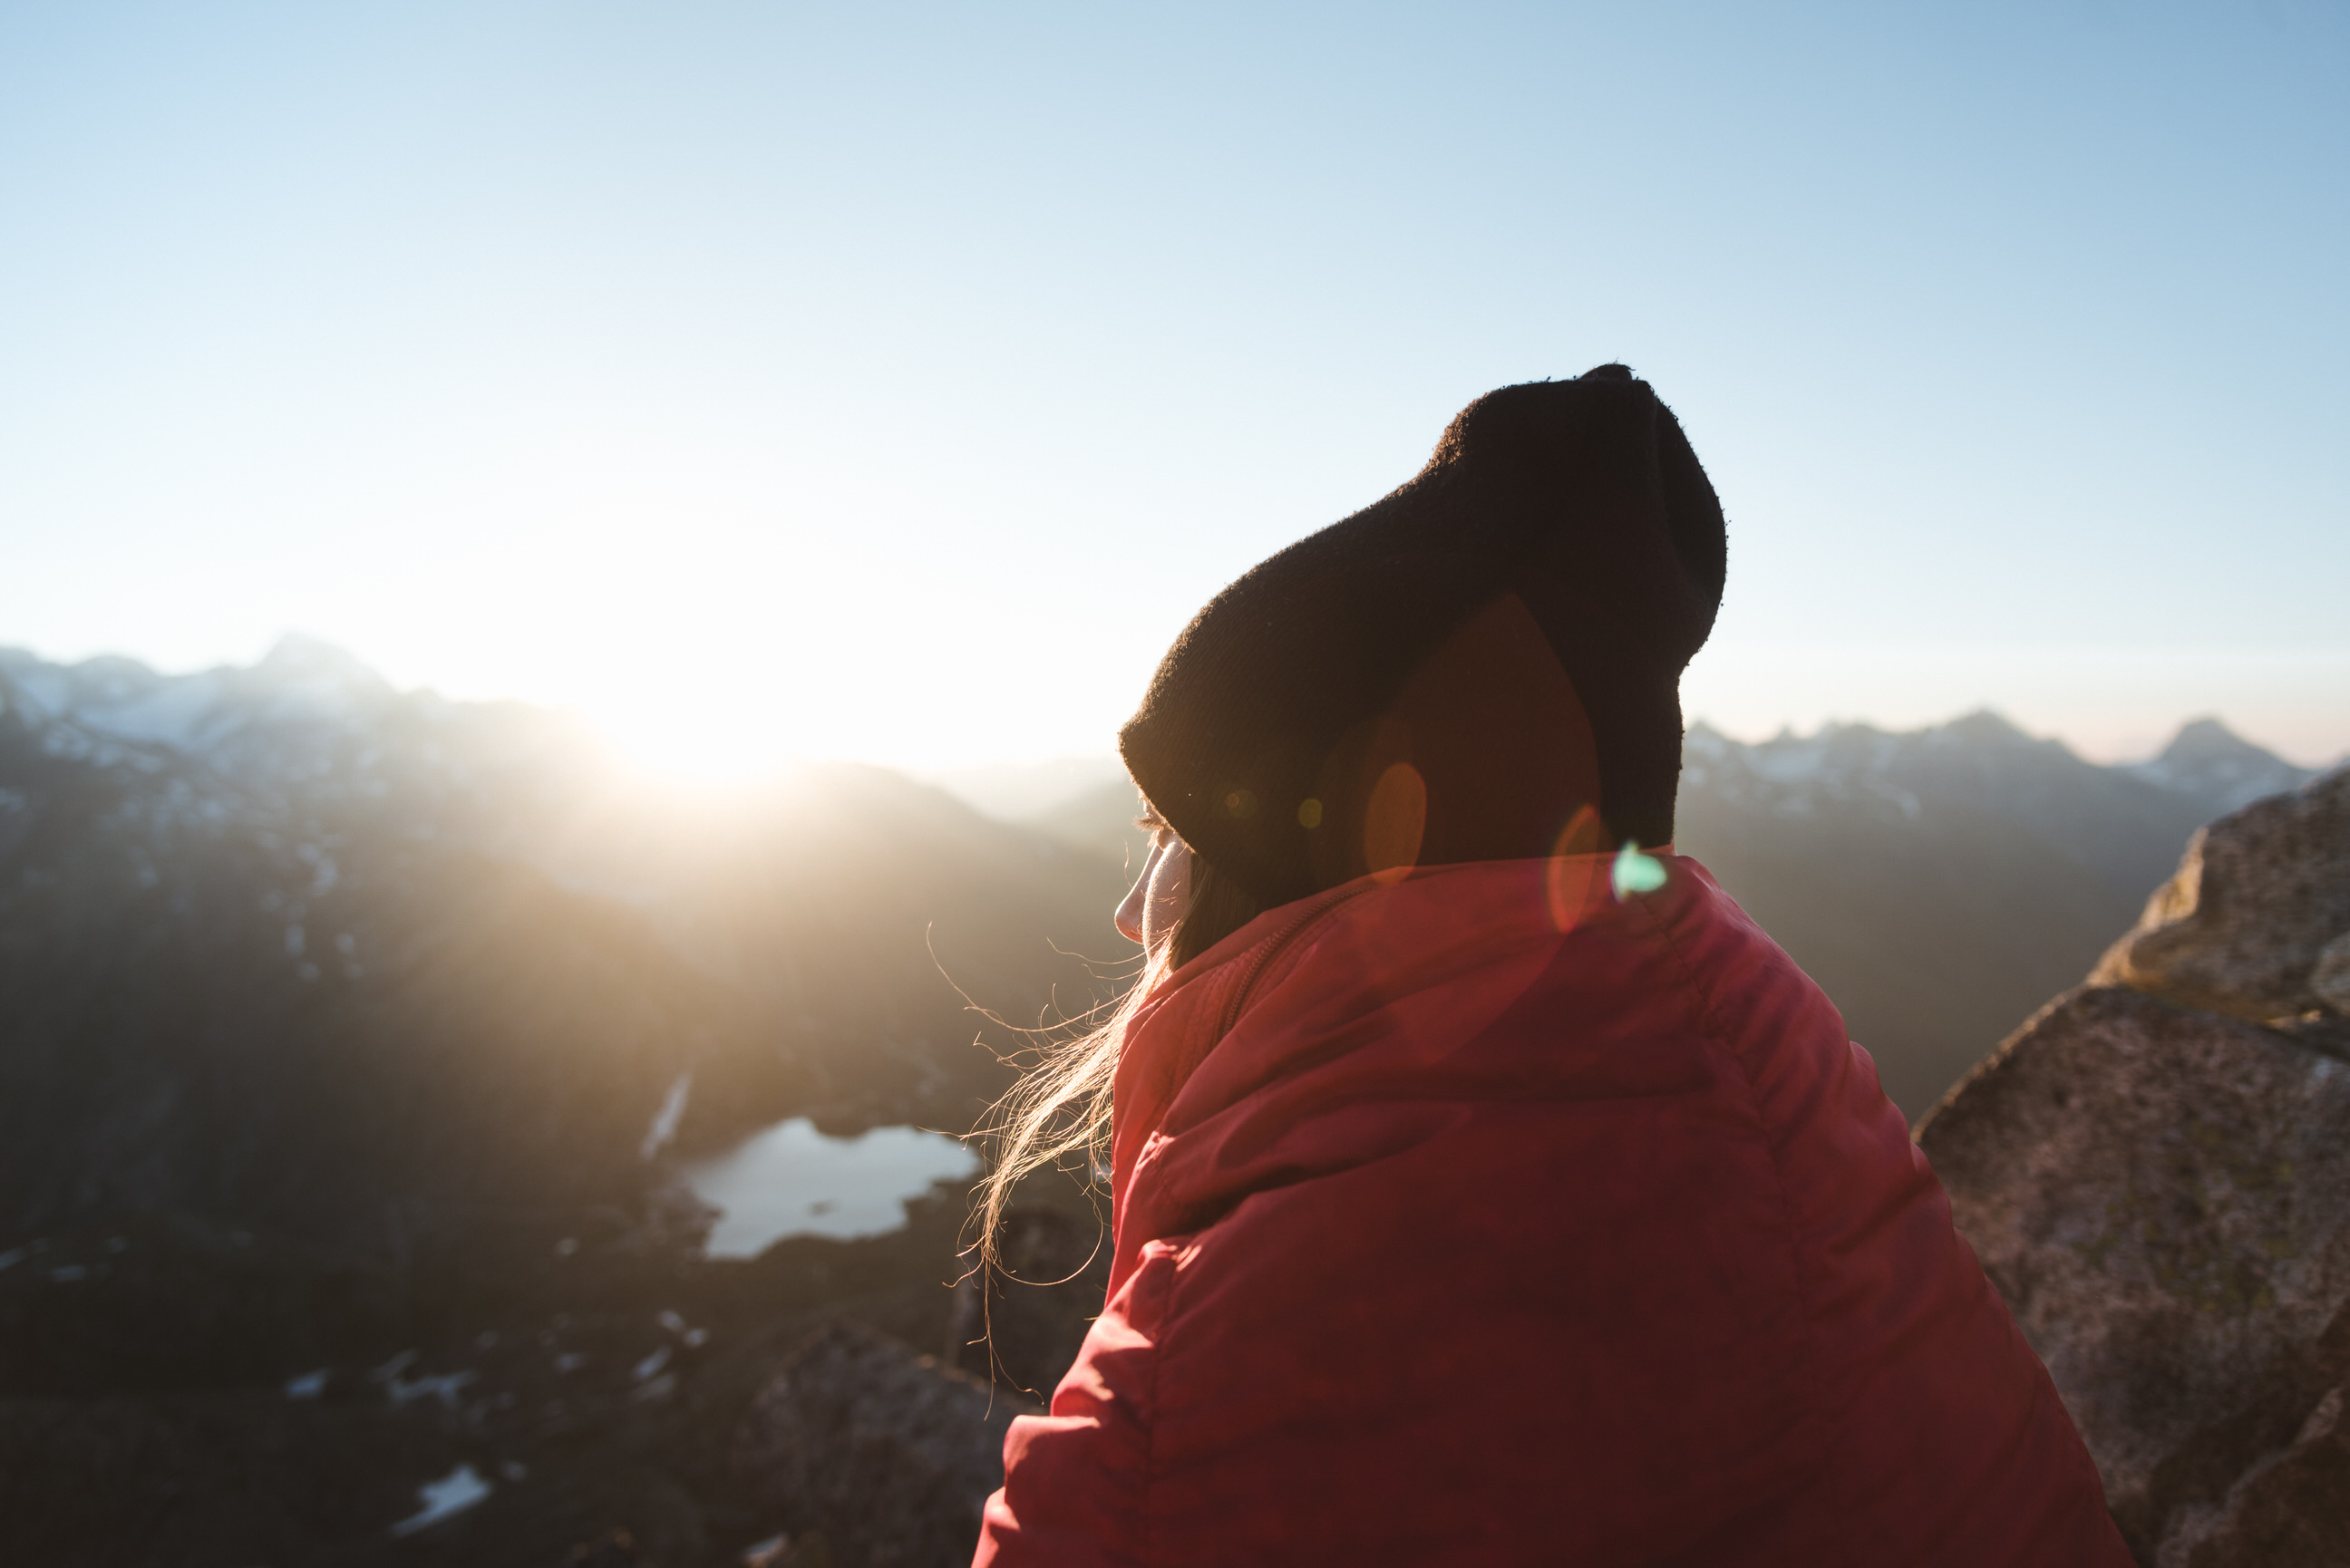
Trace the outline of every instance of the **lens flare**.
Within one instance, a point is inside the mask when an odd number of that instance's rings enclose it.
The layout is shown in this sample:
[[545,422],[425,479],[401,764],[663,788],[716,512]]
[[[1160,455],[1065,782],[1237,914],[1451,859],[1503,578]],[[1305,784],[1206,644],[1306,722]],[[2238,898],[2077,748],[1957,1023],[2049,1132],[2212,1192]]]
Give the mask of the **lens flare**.
[[1579,919],[1604,860],[1599,854],[1603,824],[1596,808],[1587,804],[1580,807],[1555,838],[1545,868],[1545,895],[1553,927],[1563,935],[1573,929]]
[[1396,762],[1383,772],[1373,789],[1366,812],[1364,836],[1365,860],[1372,874],[1384,882],[1398,881],[1416,865],[1426,829],[1428,792],[1420,774],[1409,763]]
[[1620,901],[1633,895],[1653,891],[1664,886],[1667,880],[1667,871],[1660,861],[1641,852],[1636,842],[1627,841],[1615,858],[1611,871],[1611,884],[1615,898]]

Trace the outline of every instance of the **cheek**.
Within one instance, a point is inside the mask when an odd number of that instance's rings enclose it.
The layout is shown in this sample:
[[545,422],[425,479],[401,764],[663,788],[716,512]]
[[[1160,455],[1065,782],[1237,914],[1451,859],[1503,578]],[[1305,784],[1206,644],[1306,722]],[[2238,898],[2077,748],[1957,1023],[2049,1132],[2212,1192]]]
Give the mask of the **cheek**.
[[1180,917],[1188,899],[1191,854],[1188,849],[1177,847],[1159,857],[1151,867],[1150,896],[1154,905],[1167,919]]

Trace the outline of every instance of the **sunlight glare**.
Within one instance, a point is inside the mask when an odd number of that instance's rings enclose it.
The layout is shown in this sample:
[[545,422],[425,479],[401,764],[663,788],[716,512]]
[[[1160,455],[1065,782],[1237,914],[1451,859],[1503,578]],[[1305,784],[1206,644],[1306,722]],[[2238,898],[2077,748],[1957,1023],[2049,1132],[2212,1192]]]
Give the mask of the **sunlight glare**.
[[691,703],[616,703],[586,714],[627,768],[658,781],[699,785],[722,785],[761,782],[788,771],[803,758],[793,749],[788,730],[776,714],[762,711],[755,699],[736,703],[709,697]]

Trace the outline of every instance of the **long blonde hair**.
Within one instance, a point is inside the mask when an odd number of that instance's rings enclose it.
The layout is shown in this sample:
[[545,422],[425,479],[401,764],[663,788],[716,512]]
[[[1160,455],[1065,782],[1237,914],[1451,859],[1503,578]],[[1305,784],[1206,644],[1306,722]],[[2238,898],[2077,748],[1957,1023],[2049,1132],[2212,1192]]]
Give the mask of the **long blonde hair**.
[[1255,918],[1261,908],[1247,893],[1192,853],[1187,909],[1163,942],[1150,950],[1121,997],[1078,1018],[1073,1036],[1036,1047],[1037,1061],[992,1108],[982,1127],[992,1154],[975,1216],[979,1228],[977,1266],[984,1276],[1002,1269],[997,1237],[1014,1187],[1040,1168],[1063,1167],[1073,1157],[1080,1158],[1088,1182],[1097,1183],[1107,1168],[1113,1118],[1113,1085],[1127,1028],[1160,981]]

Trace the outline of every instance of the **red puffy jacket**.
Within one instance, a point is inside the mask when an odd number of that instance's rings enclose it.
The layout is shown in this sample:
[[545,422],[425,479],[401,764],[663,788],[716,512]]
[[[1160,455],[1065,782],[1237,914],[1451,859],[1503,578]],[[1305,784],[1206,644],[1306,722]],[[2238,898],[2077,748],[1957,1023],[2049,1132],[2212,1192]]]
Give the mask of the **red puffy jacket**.
[[1618,899],[1603,857],[1439,867],[1387,886],[1373,878],[1267,914],[1170,978],[1134,1018],[1117,1077],[1110,1298],[1045,1416],[1014,1422],[976,1557],[978,1565],[1604,1564],[2128,1567],[2092,1466],[2043,1368],[1952,1226],[1944,1194],[1828,1000],[1692,860],[1665,855],[1663,886]]

